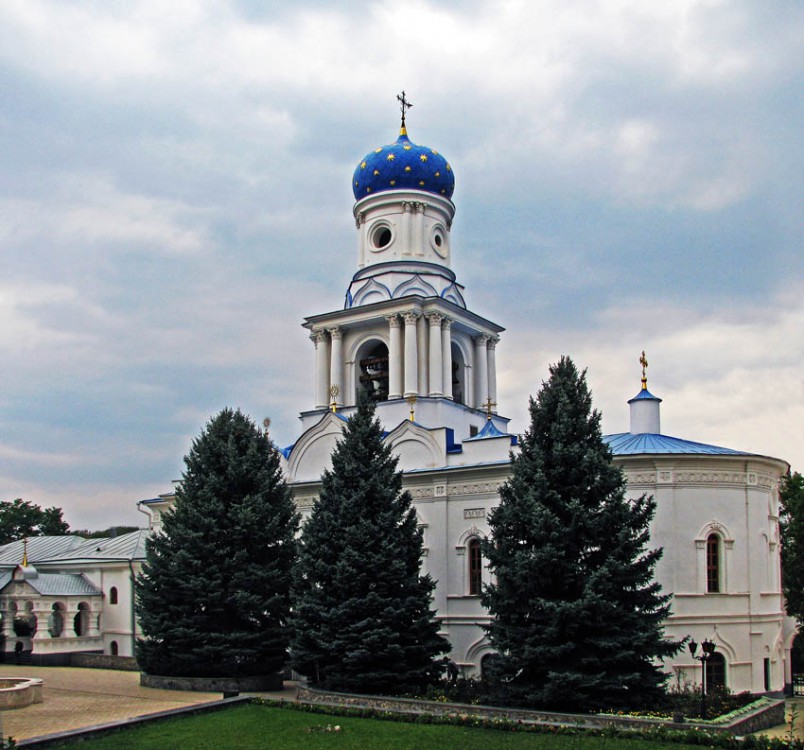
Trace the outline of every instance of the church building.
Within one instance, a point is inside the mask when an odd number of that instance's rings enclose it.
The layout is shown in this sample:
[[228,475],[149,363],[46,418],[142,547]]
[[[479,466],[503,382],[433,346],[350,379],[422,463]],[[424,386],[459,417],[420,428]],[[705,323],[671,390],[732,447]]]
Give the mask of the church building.
[[[479,542],[489,531],[487,518],[510,471],[510,453],[518,450],[517,437],[497,409],[496,347],[505,328],[469,309],[465,292],[451,268],[455,177],[449,161],[437,150],[414,143],[408,135],[403,114],[401,131],[395,142],[375,148],[358,162],[352,180],[357,246],[356,270],[346,290],[344,307],[305,318],[315,364],[310,408],[301,412],[301,435],[282,452],[284,471],[302,514],[308,514],[320,490],[320,479],[347,419],[362,395],[371,399],[399,462],[405,488],[411,493],[425,539],[424,569],[437,583],[434,603],[441,631],[452,645],[451,657],[467,676],[479,674],[492,650],[482,627],[490,619],[480,602],[481,587],[489,580]],[[648,390],[643,356],[643,379],[630,402],[630,431],[605,437],[626,477],[630,496],[654,495],[658,506],[651,530],[651,546],[665,549],[655,572],[664,592],[673,593],[672,614],[665,625],[668,637],[714,641],[717,650],[708,667],[707,684],[724,684],[734,691],[779,692],[790,682],[790,650],[795,633],[793,621],[785,615],[781,589],[778,484],[790,467],[783,460],[694,442],[661,434],[660,400]],[[82,545],[36,563],[39,573],[84,575],[82,599],[99,618],[80,630],[106,653],[131,654],[136,627],[121,618],[131,612],[129,579],[142,562],[142,538],[132,536],[121,558],[105,560],[102,545]],[[0,578],[0,604],[6,612],[27,608],[44,614],[60,602],[72,618],[79,601],[45,599],[22,567]],[[685,650],[665,665],[679,685],[701,683],[701,664]],[[173,503],[172,492],[138,504],[149,515],[151,532],[159,530],[161,513]],[[113,581],[121,619],[117,620],[105,581]],[[116,623],[112,634],[106,632],[106,623]]]

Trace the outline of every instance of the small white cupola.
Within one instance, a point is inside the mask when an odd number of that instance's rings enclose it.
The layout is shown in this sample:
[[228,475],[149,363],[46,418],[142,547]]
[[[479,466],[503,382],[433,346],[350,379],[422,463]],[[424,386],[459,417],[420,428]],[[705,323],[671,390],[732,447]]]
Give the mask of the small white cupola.
[[628,401],[630,408],[630,434],[661,434],[660,421],[660,404],[662,399],[655,396],[647,389],[647,382],[646,371],[648,364],[644,350],[639,361],[642,366],[641,390],[635,397]]

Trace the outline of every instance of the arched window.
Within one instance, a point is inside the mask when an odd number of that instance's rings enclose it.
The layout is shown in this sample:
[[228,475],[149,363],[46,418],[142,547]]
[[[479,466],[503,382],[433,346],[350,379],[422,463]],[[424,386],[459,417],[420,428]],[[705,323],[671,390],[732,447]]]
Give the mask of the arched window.
[[707,693],[715,692],[726,688],[726,670],[725,659],[722,653],[716,652],[709,658],[706,664],[706,687]]
[[64,629],[64,619],[62,611],[62,606],[58,603],[54,603],[51,609],[51,613],[49,617],[48,628],[49,633],[52,638],[61,637]]
[[721,547],[720,538],[717,534],[713,533],[707,537],[706,546],[706,579],[707,593],[719,593],[721,589],[720,580],[720,549]]
[[113,640],[110,644],[110,651],[111,655],[118,655],[119,651],[118,642]]
[[109,595],[109,602],[112,606],[118,604],[118,592],[117,588],[113,586],[110,590]]
[[473,538],[467,545],[468,552],[469,576],[469,595],[480,595],[482,587],[482,559],[480,542],[477,538]]
[[374,342],[374,345],[367,350],[362,346],[358,361],[357,382],[358,399],[361,392],[365,394],[371,402],[387,401],[389,393],[389,355],[387,346],[381,342]]
[[80,637],[86,635],[88,631],[89,621],[89,608],[87,604],[82,601],[78,606],[78,610],[73,621],[74,632],[77,637]]
[[465,371],[465,365],[462,352],[459,346],[453,341],[451,345],[452,363],[452,377],[451,390],[446,390],[452,397],[453,401],[458,404],[462,404],[466,403],[465,398],[466,394]]

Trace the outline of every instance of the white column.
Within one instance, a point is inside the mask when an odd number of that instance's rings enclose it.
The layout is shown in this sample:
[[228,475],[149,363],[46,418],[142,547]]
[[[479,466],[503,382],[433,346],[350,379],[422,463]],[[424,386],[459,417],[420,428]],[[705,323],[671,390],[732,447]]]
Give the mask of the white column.
[[402,233],[400,245],[401,245],[401,255],[410,255],[412,252],[412,227],[413,223],[412,212],[414,209],[414,204],[403,200],[402,205],[403,214],[401,224]]
[[452,320],[445,318],[444,319],[441,331],[442,341],[442,368],[443,392],[446,397],[451,400],[453,399],[452,386],[452,364],[451,341],[451,332]]
[[424,316],[420,316],[417,324],[418,344],[417,342],[418,362],[418,384],[417,391],[419,395],[425,395],[428,393],[429,377],[428,337],[429,329]]
[[329,360],[328,339],[326,334],[323,330],[313,331],[310,337],[314,344],[315,348],[315,394],[314,401],[316,410],[328,407],[329,393],[328,395],[329,377]]
[[402,397],[402,365],[403,361],[402,350],[402,331],[400,319],[398,315],[386,316],[389,327],[389,399],[397,399]]
[[474,368],[475,374],[475,397],[474,408],[481,409],[488,398],[488,368],[487,345],[489,339],[488,335],[482,334],[474,337],[475,349],[475,364]]
[[491,407],[491,411],[496,414],[497,410],[496,406],[497,398],[496,360],[496,346],[499,341],[499,336],[495,336],[490,338],[487,349],[488,367],[488,396],[495,405]]
[[342,329],[335,327],[328,329],[331,341],[330,386],[338,385],[339,395],[333,399],[338,405],[342,405],[345,399],[343,377]]
[[430,396],[442,396],[444,392],[443,376],[442,343],[441,325],[443,317],[440,313],[433,313],[426,316],[430,327],[429,332],[429,390],[428,392]]
[[419,314],[412,311],[403,314],[405,324],[404,347],[404,396],[407,397],[414,395],[418,395],[418,359],[417,336],[417,322]]

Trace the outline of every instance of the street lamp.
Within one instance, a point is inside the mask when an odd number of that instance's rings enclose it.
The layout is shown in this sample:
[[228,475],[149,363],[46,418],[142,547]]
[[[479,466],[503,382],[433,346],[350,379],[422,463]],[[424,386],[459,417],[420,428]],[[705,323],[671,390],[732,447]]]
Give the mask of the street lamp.
[[707,663],[714,655],[716,648],[715,643],[705,638],[700,645],[702,650],[701,655],[696,655],[699,644],[692,640],[689,642],[688,647],[692,657],[702,662],[702,682],[701,705],[701,718],[706,720],[706,667]]

